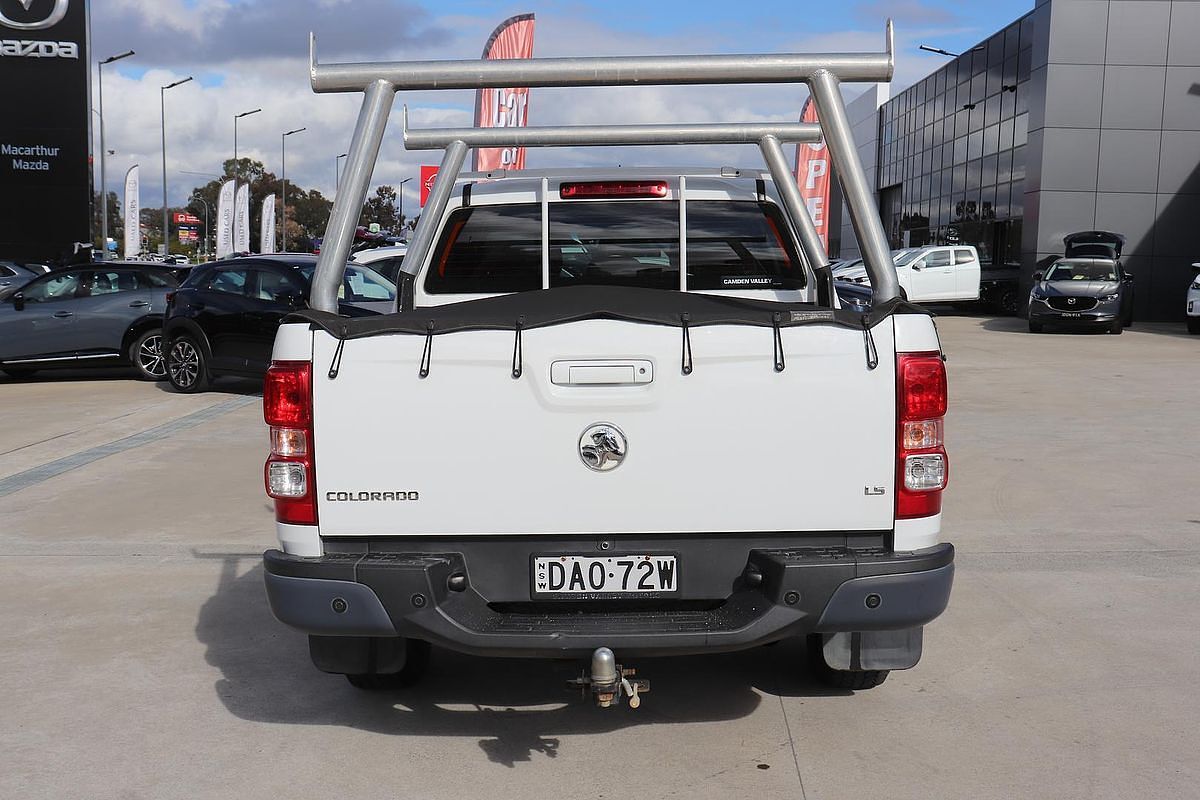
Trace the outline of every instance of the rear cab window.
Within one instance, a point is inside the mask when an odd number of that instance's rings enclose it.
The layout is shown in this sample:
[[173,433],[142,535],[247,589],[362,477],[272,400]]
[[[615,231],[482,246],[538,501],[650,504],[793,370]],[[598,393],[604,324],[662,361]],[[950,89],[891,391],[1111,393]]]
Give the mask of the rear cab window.
[[[549,203],[549,286],[603,285],[666,289],[681,288],[679,201],[590,200]],[[765,201],[687,200],[687,233],[686,238],[687,290],[805,289],[805,269],[787,233],[786,223],[778,207]],[[534,202],[459,208],[449,216],[425,277],[424,288],[428,294],[495,294],[542,289],[542,249],[541,206]]]

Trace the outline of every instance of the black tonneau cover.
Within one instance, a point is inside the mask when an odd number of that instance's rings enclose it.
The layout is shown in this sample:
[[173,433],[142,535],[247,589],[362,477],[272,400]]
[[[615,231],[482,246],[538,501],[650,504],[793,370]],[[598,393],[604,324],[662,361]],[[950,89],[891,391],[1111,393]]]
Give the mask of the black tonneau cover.
[[526,330],[592,319],[608,319],[684,328],[712,325],[742,325],[777,328],[816,323],[832,324],[864,331],[895,313],[932,315],[931,311],[898,298],[882,304],[865,313],[825,307],[809,303],[794,303],[635,287],[573,286],[517,293],[353,319],[321,311],[305,310],[291,314],[287,321],[306,321],[343,340],[390,334],[434,335],[475,330]]

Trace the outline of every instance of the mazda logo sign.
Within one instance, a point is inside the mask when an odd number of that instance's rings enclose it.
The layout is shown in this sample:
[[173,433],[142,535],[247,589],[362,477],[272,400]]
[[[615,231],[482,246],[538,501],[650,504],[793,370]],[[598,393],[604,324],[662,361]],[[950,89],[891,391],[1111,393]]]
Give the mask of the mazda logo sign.
[[627,452],[627,440],[622,431],[611,423],[597,423],[588,427],[581,436],[578,445],[580,457],[585,466],[594,471],[605,472],[613,470],[623,462]]
[[[68,10],[69,0],[0,0],[0,26],[18,30],[41,30],[52,28],[64,19]],[[16,13],[23,21],[14,20],[12,16],[18,4],[25,13]],[[30,13],[35,5],[39,8],[37,13]],[[43,15],[42,8],[47,9]]]
[[1067,304],[1072,306],[1076,304],[1077,302],[1076,298],[1071,298],[1067,299]]

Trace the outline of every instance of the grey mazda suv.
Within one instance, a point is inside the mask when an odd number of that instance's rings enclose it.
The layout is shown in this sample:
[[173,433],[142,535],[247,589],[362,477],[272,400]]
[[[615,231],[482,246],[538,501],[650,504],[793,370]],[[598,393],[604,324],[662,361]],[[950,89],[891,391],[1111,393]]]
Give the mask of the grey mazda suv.
[[111,266],[99,263],[47,273],[25,284],[20,290],[0,301],[0,369],[14,377],[26,377],[41,369],[92,366],[133,366],[143,379],[160,380],[167,376],[161,348],[161,332],[167,292],[177,287],[177,279],[164,268]]
[[1107,258],[1067,258],[1056,261],[1043,273],[1034,273],[1035,282],[1030,294],[1028,323],[1030,332],[1039,333],[1048,325],[1084,325],[1104,328],[1116,335],[1132,323],[1133,299],[1133,277],[1124,271],[1119,261]]

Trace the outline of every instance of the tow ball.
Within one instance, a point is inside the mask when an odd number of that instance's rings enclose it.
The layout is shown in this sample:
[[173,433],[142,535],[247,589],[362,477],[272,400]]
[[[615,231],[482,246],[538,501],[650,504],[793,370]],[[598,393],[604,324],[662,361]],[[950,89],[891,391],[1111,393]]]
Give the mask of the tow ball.
[[570,687],[579,689],[584,696],[590,687],[598,707],[607,708],[620,704],[622,696],[627,696],[629,708],[636,709],[641,705],[640,694],[651,690],[649,680],[634,678],[637,670],[617,664],[612,650],[606,647],[602,647],[595,650],[592,656],[590,675],[586,673],[567,682]]

